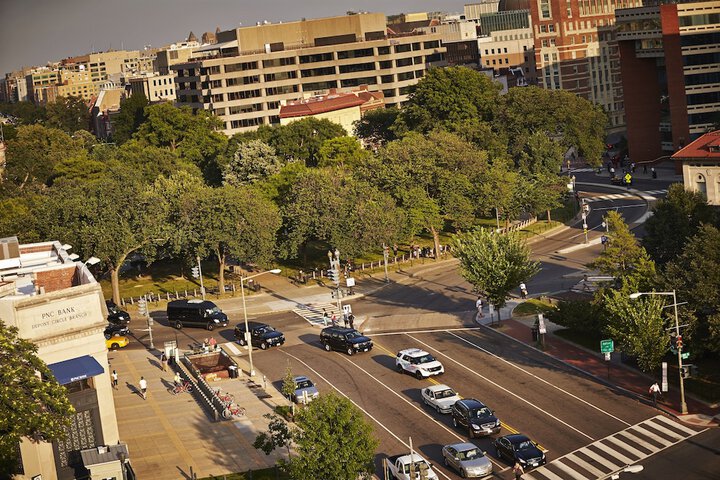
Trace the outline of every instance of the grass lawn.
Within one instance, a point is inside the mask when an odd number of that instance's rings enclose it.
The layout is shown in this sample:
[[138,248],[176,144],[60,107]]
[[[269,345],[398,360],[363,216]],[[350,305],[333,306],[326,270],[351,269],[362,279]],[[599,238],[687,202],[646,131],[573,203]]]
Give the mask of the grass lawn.
[[539,313],[545,314],[550,311],[556,308],[549,302],[536,299],[530,299],[517,306],[513,311],[513,316],[518,316],[535,315]]
[[272,468],[250,471],[242,473],[236,473],[217,476],[205,477],[199,480],[288,480],[290,477],[285,473],[276,467],[272,467]]

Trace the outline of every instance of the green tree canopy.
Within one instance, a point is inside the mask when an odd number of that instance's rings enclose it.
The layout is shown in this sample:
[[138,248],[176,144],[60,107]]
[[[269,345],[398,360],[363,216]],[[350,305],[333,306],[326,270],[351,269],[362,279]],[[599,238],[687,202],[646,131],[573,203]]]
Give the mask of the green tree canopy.
[[37,355],[37,346],[26,340],[19,338],[17,328],[8,326],[0,320],[0,469],[10,471],[10,465],[16,461],[18,444],[23,437],[50,442],[64,438],[66,429],[70,425],[74,409],[67,397],[67,390],[58,384],[49,368]]
[[363,114],[360,120],[355,123],[355,135],[367,144],[371,145],[375,148],[381,147],[397,138],[394,131],[393,126],[399,115],[400,109],[393,107],[387,108],[371,110]]
[[138,129],[145,119],[145,109],[149,104],[148,99],[142,94],[134,94],[131,96],[121,100],[120,109],[113,121],[113,126],[112,139],[115,143],[120,144],[127,142]]
[[330,478],[340,480],[353,480],[371,478],[374,471],[373,461],[378,442],[373,435],[373,430],[361,411],[346,398],[338,396],[333,391],[322,395],[300,411],[297,416],[298,430],[295,435],[295,450],[298,454],[290,459],[288,467],[292,479],[299,480],[315,480],[321,478]]
[[486,229],[476,229],[470,232],[455,235],[452,242],[454,255],[459,259],[462,276],[487,297],[488,301],[499,309],[505,305],[510,291],[518,287],[521,282],[527,281],[539,271],[539,263],[530,259],[530,250],[516,234],[501,235]]
[[232,158],[222,168],[223,183],[238,186],[244,184],[250,184],[267,178],[279,172],[282,166],[282,162],[276,154],[275,149],[260,140],[252,140],[248,142],[239,144]]
[[344,136],[327,140],[323,143],[318,152],[318,167],[336,166],[354,168],[363,163],[370,153],[363,149],[359,142],[354,137]]
[[0,112],[18,118],[22,125],[31,125],[43,121],[46,117],[46,111],[45,107],[36,105],[35,103],[28,101],[21,101],[19,102],[8,103],[4,102],[0,103]]
[[653,208],[653,214],[644,223],[646,234],[641,242],[651,256],[658,264],[663,265],[676,258],[682,253],[687,242],[698,230],[702,223],[713,224],[717,222],[717,216],[712,207],[708,205],[703,193],[686,190],[683,184],[673,184],[669,187],[667,197],[658,201]]
[[51,128],[56,128],[65,132],[71,134],[79,130],[89,130],[90,126],[90,116],[88,106],[83,98],[72,96],[64,97],[60,96],[53,102],[47,104],[46,109],[46,119],[45,124]]

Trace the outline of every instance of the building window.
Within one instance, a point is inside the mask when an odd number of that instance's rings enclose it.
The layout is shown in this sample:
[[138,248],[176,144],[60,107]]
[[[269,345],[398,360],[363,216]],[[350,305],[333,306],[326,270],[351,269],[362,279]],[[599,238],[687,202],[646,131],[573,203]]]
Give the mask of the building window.
[[551,17],[550,0],[539,0],[539,8],[540,18],[543,19],[550,19]]

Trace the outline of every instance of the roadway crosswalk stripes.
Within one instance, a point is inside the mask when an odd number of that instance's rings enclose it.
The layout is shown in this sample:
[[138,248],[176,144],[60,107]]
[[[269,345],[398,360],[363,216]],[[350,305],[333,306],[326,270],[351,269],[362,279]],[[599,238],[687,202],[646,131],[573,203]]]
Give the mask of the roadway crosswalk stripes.
[[[637,195],[633,193],[627,192],[622,193],[608,194],[604,195],[587,197],[583,197],[584,203],[589,203],[601,201],[622,199],[625,198],[636,197]],[[658,190],[643,191],[642,193],[650,195],[659,195],[667,193],[667,189],[662,189]]]
[[699,433],[661,415],[658,415],[590,444],[523,475],[524,480],[586,480],[603,478],[627,465],[636,463],[664,449],[681,442]]
[[575,169],[571,169],[571,173],[575,173],[592,172],[596,171],[596,169],[592,168],[579,168]]
[[328,322],[334,313],[340,323],[342,320],[342,312],[337,312],[337,305],[333,303],[312,303],[314,304],[301,305],[294,309],[293,312],[300,316],[313,325],[323,327],[328,325],[325,324],[326,320],[322,314],[326,312],[328,316]]

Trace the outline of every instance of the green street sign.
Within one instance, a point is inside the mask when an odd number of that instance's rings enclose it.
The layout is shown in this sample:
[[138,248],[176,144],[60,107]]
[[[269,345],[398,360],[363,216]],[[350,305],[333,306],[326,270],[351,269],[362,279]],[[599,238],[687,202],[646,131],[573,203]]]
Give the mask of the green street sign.
[[681,359],[688,359],[690,356],[690,352],[685,352],[681,353]]
[[610,353],[614,352],[614,343],[612,339],[605,339],[600,342],[601,353]]

